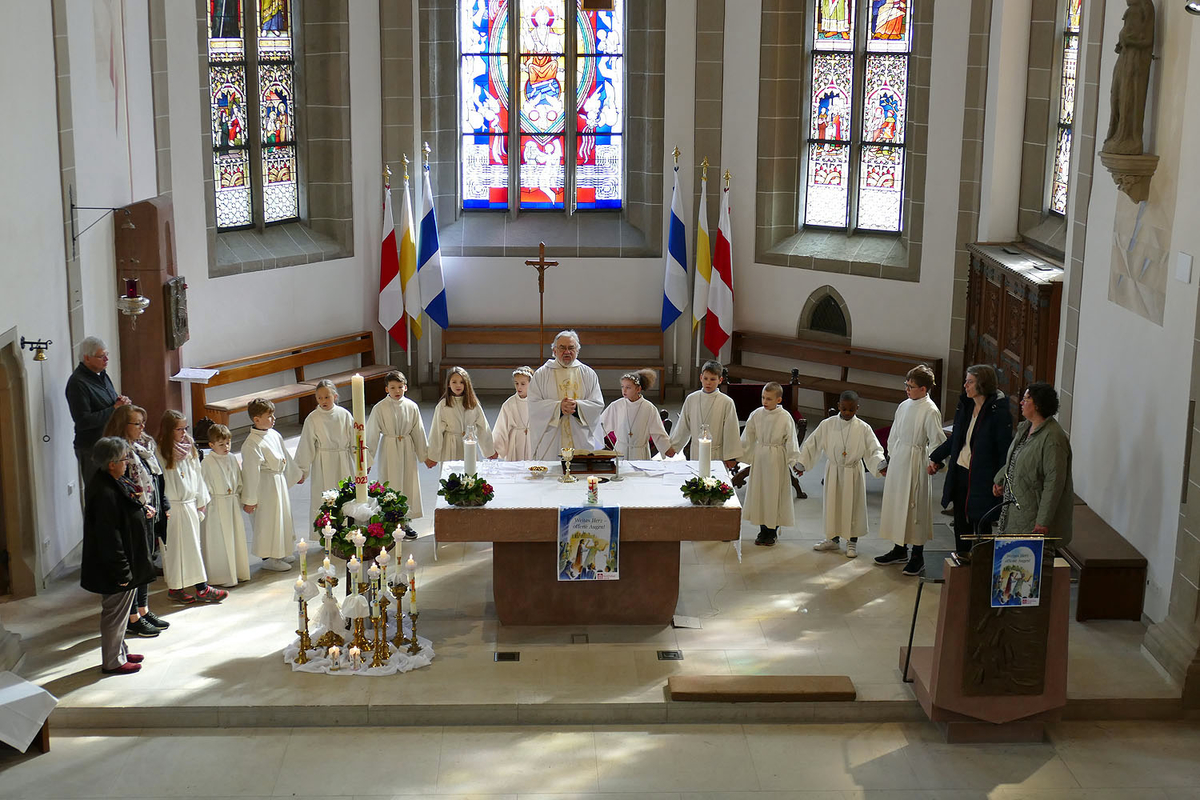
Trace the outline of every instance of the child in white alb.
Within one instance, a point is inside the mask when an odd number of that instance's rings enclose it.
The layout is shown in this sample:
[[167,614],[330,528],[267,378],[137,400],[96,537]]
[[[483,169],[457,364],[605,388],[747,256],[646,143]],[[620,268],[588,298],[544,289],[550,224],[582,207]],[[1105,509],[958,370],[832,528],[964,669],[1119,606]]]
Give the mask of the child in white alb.
[[643,397],[643,390],[653,388],[656,376],[654,370],[644,369],[623,375],[621,379],[622,398],[608,405],[600,417],[599,430],[604,441],[594,443],[599,447],[611,442],[611,446],[627,460],[650,460],[649,442],[653,440],[656,447],[666,458],[672,457],[675,453],[667,434],[657,407]]
[[[209,498],[208,490],[201,476],[199,459],[184,416],[180,411],[167,410],[162,417],[157,442],[164,480],[164,497],[169,503],[166,539],[163,545],[163,563],[169,598],[185,605],[196,603],[220,603],[228,593],[209,585],[201,546],[201,525]],[[194,587],[194,593],[188,591],[188,587]]]
[[[723,368],[719,362],[710,360],[704,363],[700,375],[701,389],[690,394],[685,399],[679,417],[670,437],[672,447],[680,452],[688,442],[699,440],[702,425],[708,424],[711,438],[711,459],[723,461],[731,471],[735,469],[742,452],[736,407],[732,399],[726,394],[719,391]],[[695,458],[695,447],[691,453]]]
[[432,469],[438,462],[464,460],[463,438],[468,426],[475,426],[479,454],[492,459],[496,454],[491,428],[488,424],[482,407],[473,390],[468,372],[460,367],[453,367],[449,370],[443,395],[434,410],[430,428],[426,465]]
[[744,520],[760,526],[755,545],[772,546],[777,542],[779,526],[790,526],[794,524],[794,510],[789,472],[800,460],[794,421],[789,411],[781,407],[783,392],[779,383],[772,382],[765,385],[762,394],[762,407],[752,412],[745,425],[741,438],[743,451],[742,460],[751,464],[742,516]]
[[529,421],[528,388],[533,375],[532,367],[522,366],[512,373],[515,393],[505,401],[500,410],[493,432],[493,439],[498,457],[506,461],[523,461],[532,459],[532,447],[529,436]]
[[336,489],[340,482],[354,475],[354,421],[350,412],[337,404],[338,392],[335,384],[329,380],[322,380],[317,384],[316,397],[317,407],[305,417],[294,460],[310,486],[310,510],[307,521],[310,529],[317,517],[323,501],[322,494],[326,491]]
[[262,568],[274,571],[290,570],[296,534],[292,516],[288,489],[291,484],[303,482],[304,476],[288,452],[280,434],[275,429],[275,407],[272,401],[256,397],[247,408],[254,425],[242,447],[243,510],[252,515],[254,539],[252,553],[263,560]]
[[[420,488],[418,466],[427,457],[427,441],[418,406],[406,397],[407,379],[401,371],[390,371],[385,377],[386,396],[374,406],[366,423],[365,437],[366,447],[374,455],[376,479],[404,495],[408,505],[408,518],[413,519],[422,517],[422,502]],[[407,539],[417,539],[415,531],[406,522],[403,527]]]
[[236,586],[239,581],[248,581],[250,577],[247,542],[241,508],[242,470],[231,450],[231,433],[225,425],[215,424],[209,430],[208,439],[211,451],[201,464],[201,473],[210,496],[206,511],[203,534],[203,554],[209,581],[221,586]]

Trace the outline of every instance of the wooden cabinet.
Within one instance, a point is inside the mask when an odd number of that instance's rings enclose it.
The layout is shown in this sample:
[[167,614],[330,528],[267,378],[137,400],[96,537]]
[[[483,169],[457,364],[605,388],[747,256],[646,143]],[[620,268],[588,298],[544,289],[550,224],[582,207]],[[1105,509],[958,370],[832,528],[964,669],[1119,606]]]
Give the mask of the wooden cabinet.
[[1027,385],[1037,381],[1054,382],[1059,331],[1063,270],[1061,265],[1018,244],[976,244],[966,245],[970,255],[964,365],[987,363],[997,368],[1000,389],[1010,396],[1014,414],[1019,417],[1019,396]]

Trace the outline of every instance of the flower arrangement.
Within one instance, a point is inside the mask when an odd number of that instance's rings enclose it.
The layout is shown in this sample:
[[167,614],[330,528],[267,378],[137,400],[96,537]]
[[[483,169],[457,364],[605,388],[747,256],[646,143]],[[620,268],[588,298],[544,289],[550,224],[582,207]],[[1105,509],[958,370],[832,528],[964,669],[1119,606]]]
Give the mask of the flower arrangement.
[[445,498],[450,505],[461,506],[482,506],[491,500],[494,496],[494,488],[484,479],[475,475],[452,473],[447,477],[440,480],[440,488],[436,494]]
[[733,496],[734,490],[729,484],[714,477],[694,477],[685,482],[680,488],[682,494],[695,505],[720,505]]
[[369,549],[390,546],[394,529],[407,523],[408,503],[405,495],[389,487],[388,483],[373,482],[368,485],[368,496],[378,502],[378,510],[366,524],[359,524],[355,519],[346,517],[343,512],[343,507],[355,499],[355,486],[353,476],[340,481],[336,490],[329,490],[322,493],[322,504],[312,526],[319,538],[327,524],[334,528],[333,547],[335,553],[352,553],[354,548],[347,538],[356,530],[361,530],[367,538],[365,548]]

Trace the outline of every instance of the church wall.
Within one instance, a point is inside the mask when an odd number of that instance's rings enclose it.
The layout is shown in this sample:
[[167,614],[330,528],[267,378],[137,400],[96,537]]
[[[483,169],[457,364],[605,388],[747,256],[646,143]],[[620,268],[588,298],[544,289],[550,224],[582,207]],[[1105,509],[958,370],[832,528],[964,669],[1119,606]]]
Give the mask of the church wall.
[[[55,106],[55,71],[51,9],[49,3],[22,3],[6,10],[5,25],[0,26],[0,104],[18,114],[21,122],[20,156],[6,160],[0,200],[0,237],[4,250],[0,271],[4,291],[0,291],[0,332],[15,327],[17,338],[53,340],[46,362],[38,364],[24,351],[27,383],[26,405],[33,451],[37,526],[36,537],[43,573],[51,571],[81,539],[81,520],[78,487],[68,496],[68,482],[79,483],[72,446],[73,428],[62,391],[74,365],[67,312],[67,287],[59,180],[58,123]],[[50,434],[50,442],[42,442],[43,433]]]
[[[1160,325],[1109,300],[1114,232],[1127,234],[1139,210],[1115,186],[1097,158],[1090,202],[1078,328],[1078,347],[1071,426],[1076,492],[1149,559],[1149,575],[1145,612],[1153,621],[1161,621],[1166,613],[1175,559],[1194,352],[1197,297],[1195,269],[1187,284],[1173,277],[1177,253],[1200,254],[1200,231],[1195,223],[1194,187],[1200,182],[1200,163],[1191,153],[1185,133],[1200,125],[1200,80],[1188,81],[1189,63],[1200,51],[1200,28],[1179,4],[1160,4],[1151,90],[1161,101],[1147,118],[1147,141],[1160,159],[1142,215],[1142,237],[1159,236],[1168,255],[1165,304]],[[1109,93],[1115,54],[1108,45],[1102,51],[1097,133],[1102,139],[1109,116]],[[1112,0],[1106,6],[1105,44],[1116,41],[1126,3]],[[1067,317],[1064,327],[1077,323]]]

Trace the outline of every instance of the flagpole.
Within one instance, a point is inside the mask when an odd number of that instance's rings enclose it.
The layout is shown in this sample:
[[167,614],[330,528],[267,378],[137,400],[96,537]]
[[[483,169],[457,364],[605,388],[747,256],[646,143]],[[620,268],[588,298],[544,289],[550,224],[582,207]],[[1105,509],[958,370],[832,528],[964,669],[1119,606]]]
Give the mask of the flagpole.
[[[407,307],[407,303],[405,303],[405,307],[403,312],[405,324],[405,335],[407,345],[405,349],[406,357],[406,371],[411,374],[413,339]],[[407,169],[407,156],[404,156],[404,171],[403,175],[405,195],[407,198],[409,176]],[[385,183],[390,193],[390,182],[391,172],[390,168],[385,166]]]
[[[430,384],[436,387],[437,383],[434,376],[433,361],[432,334],[432,327],[427,338],[428,368]],[[424,161],[424,169],[427,175],[430,169],[429,160],[431,149],[427,141],[423,145]],[[423,209],[423,214],[428,213],[428,209]]]
[[[706,155],[701,164],[702,169],[701,186],[701,208],[698,213],[697,226],[697,232],[704,226],[705,220],[699,219],[699,213],[706,213],[706,203],[704,203],[704,197],[707,190],[707,174],[709,163]],[[701,345],[702,325],[698,323],[695,326],[696,339],[695,350],[695,367],[698,373],[701,361],[700,349]],[[694,282],[699,281],[700,254],[696,253],[694,257],[696,265]],[[697,309],[693,307],[693,318],[704,319],[698,317]],[[693,306],[695,306],[695,292],[693,292]]]
[[[673,365],[673,369],[672,376],[673,380],[678,380],[679,373],[678,358],[678,317],[672,326],[673,336],[673,351],[672,355]],[[681,152],[677,146],[673,150],[674,162],[674,169],[677,176],[678,171],[678,163]],[[685,253],[686,251],[686,241],[685,243]],[[686,271],[686,262],[684,266]],[[681,312],[680,317],[683,317]]]

